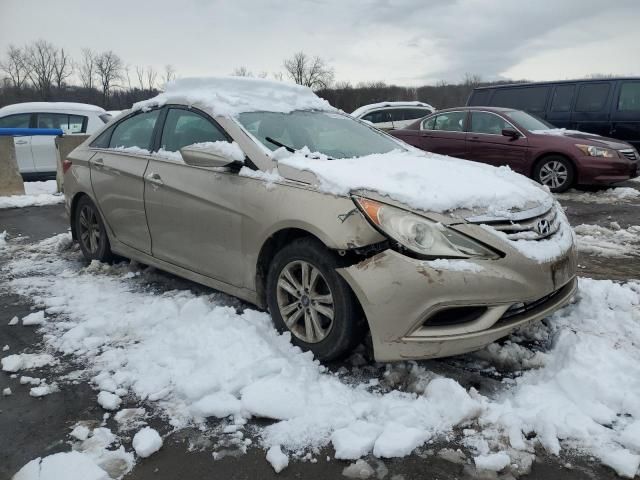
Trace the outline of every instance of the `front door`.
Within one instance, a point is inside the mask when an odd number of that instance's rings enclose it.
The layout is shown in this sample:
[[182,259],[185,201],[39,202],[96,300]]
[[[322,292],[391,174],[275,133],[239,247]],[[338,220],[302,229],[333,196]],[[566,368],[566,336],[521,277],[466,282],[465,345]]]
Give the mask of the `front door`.
[[149,254],[151,253],[151,242],[144,205],[144,175],[151,156],[150,151],[155,127],[159,114],[159,109],[148,112],[142,112],[126,119],[116,125],[111,132],[108,147],[97,149],[90,161],[92,186],[97,202],[105,220],[112,230],[118,240],[128,246]]
[[524,135],[517,138],[501,135],[504,129],[517,130],[514,126],[500,116],[491,112],[472,111],[467,138],[467,159],[496,166],[508,166],[516,172],[527,174],[527,167],[526,163],[528,142]]
[[168,109],[159,147],[164,152],[175,152],[168,158],[162,158],[163,152],[151,159],[145,177],[145,204],[152,241],[152,252],[154,257],[235,286],[242,286],[244,276],[241,233],[243,218],[246,179],[225,168],[212,169],[189,166],[180,160],[179,149],[185,146],[205,142],[228,141],[229,137],[224,132],[213,120],[192,109],[172,107]]

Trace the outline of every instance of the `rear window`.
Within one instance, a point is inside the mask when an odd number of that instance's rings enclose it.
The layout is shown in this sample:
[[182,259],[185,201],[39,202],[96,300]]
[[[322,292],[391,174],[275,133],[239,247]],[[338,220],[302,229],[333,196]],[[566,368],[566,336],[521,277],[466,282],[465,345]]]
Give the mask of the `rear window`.
[[621,87],[618,103],[618,111],[640,111],[640,82],[624,82]]
[[576,112],[597,112],[602,110],[606,103],[610,88],[610,83],[598,83],[596,84],[592,84],[582,85],[579,91],[575,109]]
[[522,110],[534,112],[543,112],[545,109],[546,101],[550,88],[549,86],[537,86],[535,87],[504,88],[496,89],[491,102],[492,106],[512,108]]

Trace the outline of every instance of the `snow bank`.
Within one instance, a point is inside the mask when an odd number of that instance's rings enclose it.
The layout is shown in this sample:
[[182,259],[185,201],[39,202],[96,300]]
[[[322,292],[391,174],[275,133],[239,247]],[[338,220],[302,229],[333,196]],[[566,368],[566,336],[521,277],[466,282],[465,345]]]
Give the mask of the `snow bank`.
[[561,201],[567,200],[588,203],[601,203],[605,204],[610,203],[618,203],[622,201],[629,201],[635,199],[640,198],[640,190],[629,187],[616,187],[592,192],[584,192],[576,190],[570,190],[567,192],[560,194],[555,194],[556,198]]
[[315,152],[311,158],[306,148],[285,158],[280,158],[277,162],[305,171],[313,172],[319,179],[318,188],[324,192],[337,195],[345,195],[359,189],[374,191],[414,208],[428,212],[443,212],[459,209],[479,209],[495,215],[507,214],[514,209],[523,209],[542,204],[551,207],[553,200],[551,195],[527,178],[514,172],[507,167],[496,167],[415,150],[407,151],[395,151],[384,154],[375,154],[357,158],[334,160],[327,160],[324,155]]
[[[354,459],[371,454],[382,457],[405,456],[441,434],[450,434],[455,426],[465,426],[464,442],[479,458],[506,451],[512,462],[530,464],[531,452],[540,447],[555,455],[567,447],[592,455],[624,476],[638,468],[640,453],[636,439],[640,410],[640,283],[619,283],[581,279],[578,301],[553,315],[547,324],[536,323],[512,337],[512,341],[487,348],[487,359],[502,357],[520,371],[489,398],[415,365],[411,367],[419,387],[408,391],[376,389],[377,382],[362,382],[331,373],[307,354],[292,346],[287,335],[277,334],[267,314],[246,308],[242,313],[225,305],[226,297],[219,294],[208,296],[175,290],[159,294],[142,286],[140,277],[124,278],[125,266],[82,267],[76,251],[55,252],[50,245],[64,245],[66,234],[16,252],[17,257],[7,264],[11,290],[36,298],[41,307],[56,306],[60,314],[44,323],[46,347],[77,356],[89,371],[95,384],[139,398],[161,410],[175,429],[191,425],[207,430],[209,416],[226,416],[236,435],[252,417],[266,417],[275,420],[268,427],[253,427],[264,449],[276,447],[285,455],[333,445],[337,458]],[[549,348],[539,355],[525,346],[533,339]],[[503,456],[488,457],[495,468]]]
[[578,250],[583,253],[606,257],[623,257],[640,256],[640,226],[631,226],[626,229],[622,229],[616,222],[612,222],[608,228],[600,225],[592,225],[584,224],[574,227],[577,239]]
[[206,108],[214,115],[223,116],[235,116],[242,112],[261,111],[266,111],[287,113],[296,110],[320,110],[331,111],[335,110],[327,101],[319,98],[309,88],[289,83],[244,77],[204,77],[200,78],[185,78],[176,80],[167,84],[165,92],[151,99],[134,104],[133,110],[146,109],[174,102],[181,102]]
[[150,456],[161,448],[163,444],[163,441],[158,432],[150,427],[144,427],[135,434],[132,441],[132,445],[136,453],[139,457],[146,458]]
[[25,195],[16,195],[4,197],[0,196],[0,208],[16,208],[56,204],[64,202],[64,195],[56,193],[57,188],[55,180],[41,182],[25,182]]
[[70,452],[58,453],[42,458],[38,457],[25,465],[13,478],[13,480],[57,480],[61,479],[70,480],[111,480],[111,478],[104,470],[97,466],[89,456],[79,452],[74,451]]

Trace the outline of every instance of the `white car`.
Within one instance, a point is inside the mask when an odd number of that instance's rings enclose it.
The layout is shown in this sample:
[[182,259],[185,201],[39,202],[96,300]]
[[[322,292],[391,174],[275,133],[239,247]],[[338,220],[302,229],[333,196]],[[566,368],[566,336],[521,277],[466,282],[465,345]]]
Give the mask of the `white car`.
[[415,101],[410,101],[406,102],[385,102],[366,105],[360,107],[351,113],[352,116],[369,122],[375,126],[382,129],[387,130],[403,128],[409,125],[418,119],[433,113],[436,109],[432,106],[426,103]]
[[[93,105],[78,103],[54,102],[26,102],[7,106],[0,109],[0,128],[49,128],[60,129],[66,134],[92,134],[110,120],[111,116],[103,109]],[[17,160],[20,172],[25,180],[55,178],[56,170],[56,152],[54,136],[35,136],[22,136],[14,138]]]

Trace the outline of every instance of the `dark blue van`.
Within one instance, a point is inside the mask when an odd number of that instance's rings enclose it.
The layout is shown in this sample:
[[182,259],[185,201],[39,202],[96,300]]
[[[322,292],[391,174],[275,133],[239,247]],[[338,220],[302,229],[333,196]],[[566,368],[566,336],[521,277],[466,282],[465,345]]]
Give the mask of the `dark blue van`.
[[636,149],[640,149],[640,77],[625,78],[597,79],[528,83],[481,87],[474,89],[467,102],[467,106],[485,106],[513,108],[526,111],[539,117],[557,127],[588,132],[625,141],[633,145]]

